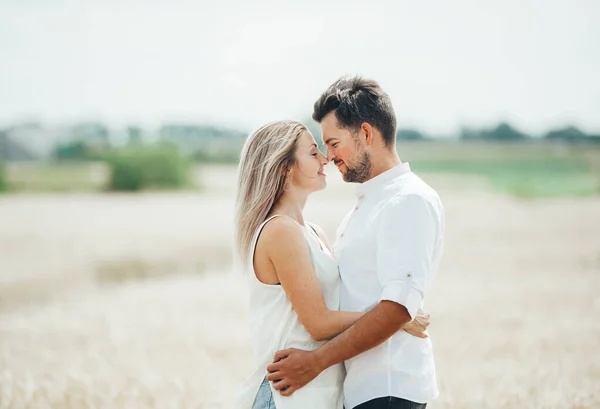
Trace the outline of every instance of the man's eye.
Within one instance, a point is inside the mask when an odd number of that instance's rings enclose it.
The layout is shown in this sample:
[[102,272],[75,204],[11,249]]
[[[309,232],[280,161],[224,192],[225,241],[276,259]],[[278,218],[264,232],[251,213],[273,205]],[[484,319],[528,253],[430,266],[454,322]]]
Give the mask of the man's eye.
[[338,144],[339,143],[334,143],[332,146],[332,148],[337,148]]
[[317,153],[313,153],[312,156],[317,156]]

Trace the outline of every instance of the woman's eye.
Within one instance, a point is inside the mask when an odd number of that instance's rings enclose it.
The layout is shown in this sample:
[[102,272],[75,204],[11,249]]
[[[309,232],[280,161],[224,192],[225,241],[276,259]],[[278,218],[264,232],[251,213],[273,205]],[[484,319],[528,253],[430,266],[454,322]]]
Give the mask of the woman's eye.
[[317,153],[313,153],[312,156],[317,156]]
[[338,144],[339,143],[336,143],[332,145],[333,148],[337,148]]

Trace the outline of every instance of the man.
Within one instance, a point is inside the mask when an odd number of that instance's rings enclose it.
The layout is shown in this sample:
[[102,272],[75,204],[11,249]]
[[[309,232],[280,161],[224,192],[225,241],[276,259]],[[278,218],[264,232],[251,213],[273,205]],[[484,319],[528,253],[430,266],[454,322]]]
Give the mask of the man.
[[425,295],[429,290],[442,253],[444,228],[443,208],[437,193],[411,171],[408,163],[402,163],[396,151],[396,120],[390,98],[376,82],[358,77],[339,79],[325,91],[314,105],[313,119],[320,123],[323,141],[327,148],[327,158],[335,163],[346,182],[357,182],[357,204],[341,224],[334,249],[342,280],[340,311],[369,311],[350,328],[315,351],[289,349],[277,352],[269,369],[268,378],[282,395],[289,395],[309,382],[329,366],[344,361],[347,373],[344,385],[345,409],[406,408],[422,408],[438,394],[431,342],[429,338],[417,338],[399,329],[414,318],[423,305]]

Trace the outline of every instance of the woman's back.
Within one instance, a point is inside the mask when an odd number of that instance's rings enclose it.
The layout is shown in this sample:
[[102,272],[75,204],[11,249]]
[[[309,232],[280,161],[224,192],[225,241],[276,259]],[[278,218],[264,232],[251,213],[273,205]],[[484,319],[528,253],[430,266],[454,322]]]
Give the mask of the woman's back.
[[[261,224],[257,230],[252,241],[250,255],[245,267],[250,291],[249,306],[253,348],[258,367],[254,374],[246,381],[236,402],[236,408],[251,408],[259,388],[266,375],[266,366],[272,362],[275,352],[282,349],[293,348],[313,350],[319,347],[324,341],[315,341],[299,319],[281,285],[275,284],[266,284],[259,281],[254,270],[254,254],[261,231],[268,222],[278,215],[274,215]],[[343,399],[342,390],[344,374],[343,364],[338,364],[326,370],[310,383],[289,397],[283,397],[271,388],[277,409],[289,409],[310,407],[316,409],[334,409],[343,407]],[[325,302],[330,310],[339,310],[339,292],[340,280],[336,261],[328,252],[311,227],[301,227],[308,245],[311,261],[322,289]]]

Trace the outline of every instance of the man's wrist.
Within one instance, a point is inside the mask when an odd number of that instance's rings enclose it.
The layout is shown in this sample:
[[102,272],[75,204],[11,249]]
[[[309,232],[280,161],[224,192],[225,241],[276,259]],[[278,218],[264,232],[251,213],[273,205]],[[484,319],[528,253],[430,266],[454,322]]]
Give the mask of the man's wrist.
[[324,345],[311,352],[313,355],[315,359],[314,358],[315,365],[315,369],[320,373],[332,365],[332,364],[328,362],[327,357],[328,357],[326,353],[324,353]]

